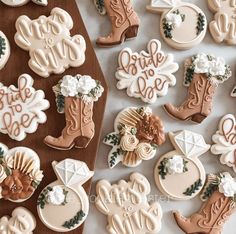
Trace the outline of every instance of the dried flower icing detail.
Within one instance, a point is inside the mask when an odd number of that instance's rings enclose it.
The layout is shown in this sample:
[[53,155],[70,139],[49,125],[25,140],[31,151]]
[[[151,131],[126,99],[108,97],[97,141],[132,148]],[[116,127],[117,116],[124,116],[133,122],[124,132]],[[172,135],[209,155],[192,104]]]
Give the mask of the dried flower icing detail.
[[[127,233],[138,234],[147,233],[145,234],[158,233],[161,228],[162,210],[159,203],[155,202],[151,204],[148,203],[147,197],[150,192],[150,185],[147,179],[142,175],[138,173],[134,173],[130,175],[130,180],[127,182],[123,180],[115,184],[111,185],[108,181],[104,180],[99,181],[96,186],[96,192],[97,196],[96,199],[95,204],[98,210],[105,215],[107,215],[108,226],[107,227],[108,233],[114,234]],[[116,193],[116,199],[112,196]]]
[[212,139],[214,143],[211,148],[211,152],[216,155],[221,155],[220,157],[220,161],[221,163],[233,168],[236,174],[236,121],[235,116],[231,114],[227,114],[220,120],[219,125],[218,131],[212,136]]
[[49,102],[45,98],[45,93],[41,90],[36,90],[32,87],[34,82],[31,76],[24,74],[18,78],[18,88],[11,84],[9,87],[3,86],[0,82],[0,132],[8,135],[13,139],[18,141],[22,141],[26,137],[26,133],[33,133],[37,130],[38,124],[46,122],[47,117],[43,111],[49,108]]
[[104,139],[104,143],[113,147],[108,156],[109,167],[112,168],[120,162],[124,165],[128,167],[135,167],[139,165],[143,160],[149,160],[155,156],[157,151],[157,146],[162,145],[165,141],[165,137],[163,124],[159,117],[152,114],[152,110],[148,107],[148,108],[143,107],[141,108],[128,108],[119,113],[114,124],[115,132],[108,134]]
[[[24,5],[28,3],[29,2],[31,1],[29,0],[0,0],[0,1],[9,6],[16,7]],[[30,0],[33,2],[38,5],[45,6],[49,5],[48,4],[48,0]]]
[[[79,67],[84,63],[86,46],[83,36],[79,35],[70,36],[70,31],[73,27],[73,21],[71,17],[67,12],[60,8],[53,8],[49,17],[42,16],[38,19],[32,20],[25,16],[21,16],[17,19],[16,24],[17,33],[15,35],[15,41],[19,47],[30,52],[29,66],[35,73],[43,77],[47,78],[51,73],[60,74],[70,67]],[[37,31],[33,29],[37,27]]]
[[4,33],[1,30],[0,33],[0,70],[4,67],[8,60],[10,55],[10,45],[8,40]]
[[128,48],[124,49],[120,52],[118,61],[119,67],[117,68],[116,77],[118,79],[117,86],[118,89],[127,89],[127,95],[131,97],[140,98],[145,102],[150,103],[156,102],[158,96],[163,96],[167,95],[169,86],[174,86],[176,83],[176,79],[173,74],[179,69],[178,64],[174,62],[174,58],[172,54],[165,55],[161,50],[161,43],[157,40],[152,39],[147,46],[147,52],[143,51],[139,53],[133,52]]

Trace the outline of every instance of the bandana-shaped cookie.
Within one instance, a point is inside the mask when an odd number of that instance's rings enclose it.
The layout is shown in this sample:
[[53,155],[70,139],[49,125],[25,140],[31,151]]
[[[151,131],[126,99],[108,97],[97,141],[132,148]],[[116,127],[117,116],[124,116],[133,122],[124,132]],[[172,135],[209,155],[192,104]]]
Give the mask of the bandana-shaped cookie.
[[10,55],[10,45],[8,40],[4,33],[1,30],[0,33],[0,70],[4,67],[8,60]]
[[84,63],[86,46],[83,36],[79,35],[71,36],[70,31],[73,27],[73,21],[70,15],[64,10],[60,8],[53,8],[49,17],[41,16],[37,19],[33,20],[24,15],[19,17],[16,22],[17,33],[15,35],[15,41],[18,46],[25,50],[29,51],[30,56],[29,65],[32,70],[40,76],[47,78],[51,73],[60,74],[70,67],[79,67]]
[[0,132],[6,134],[11,138],[18,141],[22,141],[26,137],[26,133],[34,133],[37,129],[39,124],[45,123],[47,119],[46,115],[43,111],[49,108],[49,102],[45,98],[45,93],[41,90],[36,90],[32,87],[34,82],[31,76],[24,74],[18,78],[18,87],[11,85],[7,87],[0,83]]
[[31,1],[36,4],[42,6],[47,6],[48,4],[48,0],[0,0],[0,1],[9,6],[14,7],[18,7],[26,4]]
[[117,86],[118,89],[127,89],[127,95],[131,97],[140,98],[145,102],[150,103],[156,102],[158,96],[163,96],[167,95],[169,86],[174,86],[176,83],[176,77],[172,74],[177,71],[179,67],[177,63],[174,62],[174,58],[172,54],[165,54],[161,49],[161,43],[157,40],[153,39],[148,43],[147,48],[147,52],[143,51],[139,53],[133,52],[128,48],[123,49],[120,53],[118,59],[119,67],[117,68],[116,77],[118,79]]

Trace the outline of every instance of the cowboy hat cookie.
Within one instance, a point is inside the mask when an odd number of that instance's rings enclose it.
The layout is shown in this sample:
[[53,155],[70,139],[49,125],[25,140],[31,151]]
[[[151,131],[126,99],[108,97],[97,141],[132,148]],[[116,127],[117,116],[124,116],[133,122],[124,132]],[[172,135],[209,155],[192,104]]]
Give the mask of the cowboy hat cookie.
[[50,229],[56,232],[68,232],[73,230],[79,227],[85,220],[88,214],[89,208],[89,202],[88,197],[82,185],[92,177],[94,173],[90,171],[85,162],[80,161],[71,159],[66,159],[60,162],[53,162],[52,165],[55,173],[57,177],[57,181],[53,182],[46,187],[40,194],[38,199],[37,206],[38,214],[42,222]]
[[63,79],[59,81],[57,85],[52,88],[56,96],[56,100],[57,110],[60,113],[65,113],[66,125],[62,132],[61,136],[57,138],[51,136],[47,136],[44,140],[45,144],[53,148],[61,150],[68,150],[74,147],[77,148],[86,148],[90,142],[93,138],[95,133],[95,125],[93,119],[93,108],[94,102],[98,101],[102,94],[104,90],[100,82],[100,81],[92,79],[90,76],[86,75],[83,76],[78,74],[75,76],[67,75],[63,77]]
[[236,97],[236,86],[235,86],[231,93],[232,98],[233,97]]
[[234,115],[232,114],[227,114],[220,120],[219,125],[218,131],[212,136],[212,139],[214,143],[211,148],[211,152],[216,155],[221,155],[220,158],[220,162],[225,165],[232,167],[236,174],[236,120]]
[[[0,0],[0,1],[9,6],[13,7],[17,7],[27,4],[30,0]],[[33,2],[38,5],[45,6],[49,5],[48,4],[48,0],[31,0]]]
[[236,193],[236,179],[231,176],[227,171],[218,175],[214,175],[212,174],[208,175],[208,180],[202,192],[201,197],[204,203],[200,210],[193,214],[188,218],[186,218],[177,211],[174,212],[174,217],[178,226],[186,233],[209,233],[219,234],[223,233],[223,227],[226,222],[235,211]]
[[9,58],[10,54],[10,45],[8,40],[4,33],[1,30],[0,33],[0,70],[3,69],[3,68],[7,62]]
[[153,12],[161,13],[160,28],[161,34],[166,43],[170,46],[176,49],[183,50],[190,49],[195,46],[199,44],[204,39],[207,29],[207,21],[206,17],[204,13],[200,8],[193,4],[178,0],[151,0],[151,2],[147,9]]
[[128,167],[135,167],[139,165],[144,159],[144,161],[152,159],[156,154],[158,146],[163,144],[165,141],[165,136],[163,124],[160,118],[152,113],[152,109],[143,107],[139,108],[130,107],[125,109],[118,114],[115,120],[114,127],[115,132],[110,133],[105,137],[103,142],[107,145],[112,146],[112,148],[108,156],[108,163],[110,168],[115,167],[118,163],[122,162],[122,164]]
[[232,73],[229,65],[226,64],[224,58],[220,57],[216,57],[212,55],[208,55],[203,53],[200,53],[185,61],[185,70],[184,85],[188,87],[188,97],[178,108],[171,104],[163,105],[168,114],[173,117],[180,120],[191,120],[197,123],[201,123],[212,111],[212,102],[214,94],[219,84],[223,83],[231,77]]
[[24,140],[26,136],[26,133],[34,133],[37,129],[39,124],[45,123],[47,119],[46,115],[43,111],[49,108],[50,104],[45,98],[45,93],[41,90],[36,90],[32,87],[34,82],[31,76],[27,74],[22,74],[18,79],[18,87],[11,85],[7,87],[0,83],[0,132],[9,135],[9,137],[15,140],[20,141]]
[[15,209],[14,209],[12,213],[11,217],[8,216],[4,216],[0,218],[0,233],[5,234],[32,234],[33,232],[36,227],[36,220],[32,213],[30,211],[23,207],[19,207]]
[[[77,35],[71,36],[70,31],[73,27],[73,21],[70,15],[64,10],[60,8],[53,8],[49,17],[41,16],[37,19],[33,20],[24,15],[19,17],[16,22],[16,28],[15,41],[18,46],[27,51],[29,51],[30,56],[29,65],[34,72],[40,76],[45,78],[49,77],[51,73],[60,74],[70,67],[79,67],[84,63],[86,46],[83,36]],[[48,30],[44,30],[46,26]],[[33,29],[37,28],[37,30]]]
[[214,16],[214,20],[210,22],[209,26],[210,32],[214,40],[218,43],[226,42],[227,44],[232,45],[236,45],[236,25],[235,18],[236,4],[234,0],[208,0],[208,5],[210,10],[215,14]]
[[203,154],[209,150],[210,146],[205,143],[204,138],[200,135],[190,131],[185,130],[180,132],[174,133],[169,133],[169,137],[172,143],[175,148],[175,150],[167,153],[159,158],[154,171],[154,175],[157,186],[162,193],[171,198],[175,200],[188,200],[193,198],[198,195],[202,188],[205,182],[206,176],[205,170],[203,166],[198,157]]
[[23,202],[30,198],[33,194],[42,180],[43,176],[43,172],[40,169],[40,160],[36,152],[28,148],[24,147],[16,147],[9,150],[6,145],[0,143],[0,198],[14,202]]
[[108,223],[107,228],[108,233],[115,234],[124,234],[128,233],[133,234],[151,234],[158,233],[161,229],[162,210],[160,205],[156,202],[151,204],[148,201],[147,196],[149,195],[151,188],[148,180],[142,174],[134,173],[130,175],[130,179],[128,182],[121,180],[116,184],[111,185],[107,180],[102,180],[97,183],[96,188],[97,198],[96,196],[95,204],[98,210],[105,215],[107,215],[107,219]]
[[128,48],[123,49],[120,53],[118,60],[119,67],[118,67],[115,75],[118,81],[117,84],[117,88],[121,90],[126,89],[128,96],[137,98],[141,98],[142,101],[149,103],[155,103],[158,96],[163,96],[167,95],[169,86],[175,86],[176,82],[176,77],[172,74],[177,71],[179,67],[177,63],[174,62],[174,58],[172,54],[165,54],[161,49],[161,45],[160,41],[153,39],[148,43],[147,48],[147,52],[143,51],[139,53],[130,51],[132,50]]

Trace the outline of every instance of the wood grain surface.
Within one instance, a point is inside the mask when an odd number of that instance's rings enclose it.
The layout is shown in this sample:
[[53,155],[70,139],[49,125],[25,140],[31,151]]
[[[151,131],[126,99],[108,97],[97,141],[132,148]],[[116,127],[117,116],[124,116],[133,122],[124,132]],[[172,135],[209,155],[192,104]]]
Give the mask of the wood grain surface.
[[[14,208],[20,206],[24,206],[34,213],[37,220],[37,226],[34,233],[38,234],[55,233],[45,227],[38,217],[36,206],[37,199],[39,194],[44,187],[56,179],[56,177],[51,166],[51,162],[55,160],[59,161],[68,158],[73,158],[86,162],[90,170],[94,170],[95,160],[99,143],[100,133],[104,113],[107,94],[107,88],[104,77],[98,62],[88,35],[76,4],[75,0],[49,0],[49,5],[46,7],[37,6],[31,2],[24,6],[16,8],[12,8],[0,3],[0,30],[4,32],[11,44],[11,55],[9,60],[5,67],[0,72],[0,82],[7,86],[12,84],[17,85],[17,79],[22,73],[27,73],[34,78],[34,85],[35,89],[41,89],[45,91],[47,101],[49,100],[51,107],[46,111],[47,121],[45,124],[40,124],[38,130],[33,134],[28,134],[24,141],[18,142],[10,139],[8,135],[0,134],[0,142],[4,143],[10,148],[21,146],[29,147],[37,152],[41,161],[41,168],[43,169],[45,177],[39,187],[34,194],[28,201],[19,204],[1,200],[0,203],[0,218],[4,215],[10,215]],[[42,78],[37,75],[28,67],[29,53],[18,47],[14,41],[14,36],[16,32],[15,25],[16,19],[21,15],[26,15],[32,19],[36,19],[41,15],[49,15],[52,8],[60,7],[67,11],[72,17],[74,21],[74,26],[71,31],[71,35],[80,34],[85,38],[87,47],[86,52],[86,61],[80,68],[70,68],[60,75],[52,75],[48,78]],[[61,131],[65,125],[64,114],[58,114],[56,111],[55,97],[52,91],[52,87],[66,74],[74,75],[79,73],[83,75],[87,74],[100,81],[105,89],[103,96],[95,104],[93,117],[96,127],[96,133],[94,138],[86,149],[74,149],[67,151],[61,151],[50,148],[43,143],[44,137],[48,135],[56,136],[60,136]],[[91,180],[83,186],[89,195]],[[83,226],[69,233],[82,233]]]

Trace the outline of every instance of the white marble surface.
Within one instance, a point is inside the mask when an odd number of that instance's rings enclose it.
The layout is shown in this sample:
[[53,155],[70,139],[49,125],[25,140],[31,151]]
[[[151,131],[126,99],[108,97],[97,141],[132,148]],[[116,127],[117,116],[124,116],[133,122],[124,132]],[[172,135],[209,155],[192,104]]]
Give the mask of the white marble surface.
[[[110,27],[110,23],[107,16],[101,16],[97,13],[92,0],[78,0],[80,10],[100,63],[109,87],[109,93],[102,134],[102,138],[108,133],[113,131],[113,121],[119,111],[128,106],[140,106],[144,104],[138,99],[128,97],[125,91],[119,91],[116,87],[115,71],[117,66],[117,58],[119,51],[125,47],[130,47],[134,51],[139,51],[145,49],[149,40],[155,38],[161,40],[165,53],[173,53],[180,66],[180,70],[176,73],[177,81],[177,86],[170,88],[167,96],[159,98],[157,102],[151,106],[155,113],[163,119],[166,132],[187,129],[203,134],[207,143],[212,144],[211,136],[215,133],[220,117],[228,113],[236,114],[236,100],[228,96],[236,82],[235,66],[236,60],[236,47],[215,44],[208,31],[204,40],[199,46],[187,51],[176,51],[167,46],[160,37],[159,28],[160,15],[148,13],[145,8],[150,0],[134,0],[134,6],[141,19],[141,25],[138,37],[134,40],[113,48],[105,49],[98,48],[95,44],[96,38],[100,35],[105,35],[109,33]],[[212,53],[218,56],[223,56],[232,67],[233,71],[233,77],[228,81],[219,87],[214,98],[214,108],[212,114],[200,125],[193,124],[192,122],[182,122],[171,119],[163,110],[162,105],[168,102],[179,104],[185,99],[187,89],[182,86],[183,76],[183,63],[184,59],[198,52]],[[173,149],[168,138],[167,142],[159,148],[157,157],[152,160],[145,162],[135,169],[126,168],[120,165],[111,170],[107,164],[107,157],[110,147],[106,146],[101,143],[99,152],[97,158],[95,175],[93,179],[93,183],[91,200],[94,201],[95,188],[96,182],[101,179],[107,179],[113,182],[122,179],[127,179],[130,173],[135,171],[140,172],[148,178],[152,187],[151,195],[160,198],[160,193],[157,189],[154,182],[153,172],[154,166],[158,157]],[[175,201],[160,201],[164,215],[163,217],[161,234],[179,234],[183,233],[176,224],[171,213],[172,210],[180,210],[183,214],[187,216],[199,209],[202,203],[198,197],[192,200],[183,202]],[[97,211],[93,203],[91,204],[90,213],[86,222],[84,232],[86,234],[95,233],[100,234],[107,233],[106,228],[107,221],[105,216]],[[207,172],[215,172],[228,171],[233,174],[233,171],[227,167],[220,164],[217,156],[214,156],[209,152],[201,156],[201,160],[205,166]],[[236,214],[234,214],[225,226],[223,234],[234,234],[235,230]],[[208,9],[206,0],[191,0],[203,9],[206,14],[209,21],[212,19],[212,15]]]

